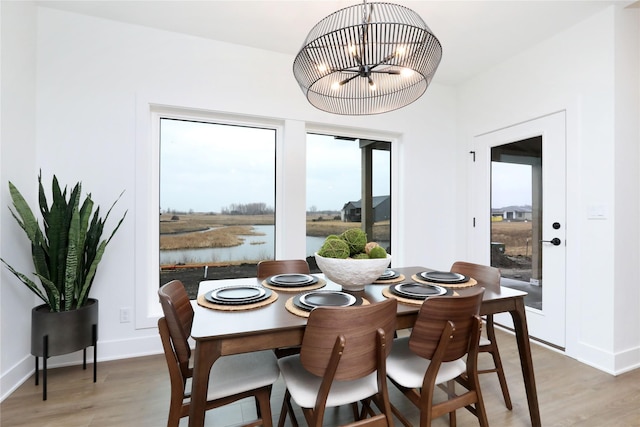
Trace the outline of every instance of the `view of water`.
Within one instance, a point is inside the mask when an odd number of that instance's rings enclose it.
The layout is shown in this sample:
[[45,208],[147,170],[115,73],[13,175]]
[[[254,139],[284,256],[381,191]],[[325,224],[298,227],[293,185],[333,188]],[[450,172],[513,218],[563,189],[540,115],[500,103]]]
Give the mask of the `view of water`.
[[[160,251],[160,265],[221,262],[230,261],[251,261],[265,259],[274,259],[274,225],[261,225],[252,227],[257,231],[265,234],[260,236],[242,236],[246,239],[243,244],[238,246],[226,248],[187,249],[181,250]],[[325,237],[315,237],[307,236],[306,240],[307,252],[306,256],[312,256],[320,247],[324,243]],[[378,242],[386,248],[387,242]]]

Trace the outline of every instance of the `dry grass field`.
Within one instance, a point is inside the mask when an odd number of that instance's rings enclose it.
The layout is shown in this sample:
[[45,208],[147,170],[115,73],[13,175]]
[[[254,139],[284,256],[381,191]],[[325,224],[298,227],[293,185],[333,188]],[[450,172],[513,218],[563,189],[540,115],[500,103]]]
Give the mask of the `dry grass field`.
[[509,256],[531,256],[531,244],[530,240],[532,235],[532,222],[515,222],[499,221],[491,223],[491,241],[505,243],[505,254]]
[[203,214],[195,213],[197,214],[178,215],[179,220],[172,220],[172,214],[164,214],[160,215],[160,234],[181,233],[206,230],[212,227],[232,226],[241,225],[249,226],[254,225],[270,225],[274,224],[274,215],[217,215]]
[[[260,234],[252,230],[252,225],[274,225],[274,215],[219,215],[197,214],[178,215],[178,220],[172,220],[172,215],[164,214],[160,216],[160,250],[224,247],[230,247],[242,244],[243,236]],[[339,220],[327,219],[321,215],[315,215],[307,217],[307,235],[321,237],[341,233],[348,228],[359,228],[361,223],[351,222],[343,222]],[[374,225],[374,235],[372,240],[389,240],[390,225],[388,220]]]

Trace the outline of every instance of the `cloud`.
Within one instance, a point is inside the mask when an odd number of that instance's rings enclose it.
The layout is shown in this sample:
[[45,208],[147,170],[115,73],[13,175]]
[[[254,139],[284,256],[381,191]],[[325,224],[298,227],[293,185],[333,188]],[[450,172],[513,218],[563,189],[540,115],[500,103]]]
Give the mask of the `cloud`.
[[[160,198],[161,208],[183,211],[193,210],[197,212],[218,212],[232,204],[262,202],[274,208],[275,202],[275,130],[168,119],[161,120]],[[307,196],[307,209],[314,205],[317,210],[340,210],[346,202],[360,199],[361,175],[361,156],[358,141],[340,140],[330,136],[309,134],[307,141]],[[381,152],[374,156],[374,195],[390,194],[389,152]]]

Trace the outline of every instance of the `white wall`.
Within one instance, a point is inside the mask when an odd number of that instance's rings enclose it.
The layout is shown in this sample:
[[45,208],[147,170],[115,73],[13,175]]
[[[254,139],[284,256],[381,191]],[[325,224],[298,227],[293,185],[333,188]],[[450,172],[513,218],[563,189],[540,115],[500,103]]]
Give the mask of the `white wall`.
[[[29,2],[0,2],[0,15],[2,32],[0,39],[2,55],[0,73],[0,239],[0,256],[20,271],[30,271],[32,263],[30,254],[23,231],[15,225],[15,221],[7,208],[11,204],[7,182],[11,181],[19,188],[26,199],[35,203],[37,199],[36,130],[36,89],[35,85],[36,63],[36,7]],[[33,360],[30,356],[30,308],[38,304],[33,294],[24,287],[17,286],[13,283],[15,279],[4,267],[0,267],[0,398],[25,379],[33,369]]]
[[[139,229],[148,223],[147,211],[141,208],[148,195],[136,193],[137,181],[149,176],[145,159],[136,155],[137,145],[146,143],[148,117],[140,117],[140,106],[150,102],[206,110],[279,119],[285,124],[284,155],[288,162],[304,163],[304,124],[387,132],[400,136],[394,156],[398,166],[394,178],[399,192],[394,196],[400,207],[394,215],[397,226],[393,255],[397,265],[427,265],[445,268],[456,256],[455,221],[439,206],[452,206],[459,185],[455,169],[447,166],[455,162],[455,93],[453,89],[434,84],[420,100],[401,110],[383,115],[357,118],[331,115],[314,109],[305,100],[291,73],[292,57],[269,52],[37,7],[36,78],[24,76],[26,87],[37,87],[35,120],[29,120],[28,133],[35,134],[37,142],[25,156],[31,160],[17,174],[22,188],[35,187],[37,171],[40,167],[46,180],[55,172],[62,183],[75,183],[79,179],[101,207],[109,205],[122,190],[126,191],[113,213],[118,214],[128,208],[128,216],[107,250],[98,271],[92,295],[100,300],[99,360],[127,357],[162,351],[156,329],[136,329],[134,323],[119,323],[119,308],[136,306],[136,287],[147,285],[139,271],[146,242],[135,239]],[[13,372],[32,370],[33,360],[29,355],[29,311],[34,304],[31,298],[18,300],[8,293],[3,300],[3,317],[6,305],[12,305],[12,320],[27,324],[18,333],[2,330],[3,358],[7,359],[2,368],[3,394],[13,386]],[[3,244],[27,251],[26,241],[16,232],[17,226],[3,216]],[[295,212],[299,207],[292,196],[284,201],[285,215]],[[3,271],[3,288],[16,289],[15,281]],[[15,39],[16,46],[34,39],[33,25],[23,39]],[[53,358],[52,364],[79,360],[80,354],[71,357]],[[0,206],[7,206],[7,194],[3,191]],[[5,356],[9,344],[20,349]],[[15,176],[3,172],[3,183]],[[286,175],[284,188],[298,188],[287,183]],[[157,216],[157,207],[148,211]],[[3,158],[6,143],[3,137]]]
[[640,60],[640,11],[636,8],[632,14],[630,10],[618,9],[614,11],[615,29],[614,33],[615,55],[614,65],[615,87],[614,115],[615,155],[615,194],[616,206],[615,229],[615,294],[613,303],[614,311],[613,322],[614,326],[613,347],[615,370],[624,370],[631,366],[640,364],[640,288],[635,281],[628,279],[638,275],[640,251],[638,245],[640,241],[640,199],[628,195],[640,193],[640,173],[638,165],[640,154],[640,70],[637,65]]
[[[638,314],[638,287],[631,278],[638,277],[639,240],[638,235],[638,111],[638,11],[610,8],[469,81],[459,88],[459,150],[469,150],[473,136],[563,110],[567,111],[567,303],[567,354],[606,371],[617,373],[640,365],[640,318]],[[606,220],[589,220],[586,213],[589,205],[604,205],[608,212]]]

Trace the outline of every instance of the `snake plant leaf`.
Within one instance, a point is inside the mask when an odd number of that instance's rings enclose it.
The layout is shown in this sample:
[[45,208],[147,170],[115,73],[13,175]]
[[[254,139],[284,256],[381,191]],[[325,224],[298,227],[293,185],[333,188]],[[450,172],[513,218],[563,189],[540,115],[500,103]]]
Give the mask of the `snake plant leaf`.
[[35,240],[36,233],[40,230],[38,223],[31,209],[26,201],[19,191],[12,182],[9,182],[9,188],[15,211],[10,210],[13,216],[32,242]]
[[25,199],[13,183],[9,182],[10,193],[15,211],[10,209],[12,215],[25,232],[31,243],[32,249],[32,257],[35,269],[37,273],[47,276],[48,268],[48,244],[32,211]]
[[80,225],[81,227],[80,214],[78,209],[79,203],[79,192],[73,192],[69,203],[71,214],[71,218],[67,235],[68,235],[66,253],[64,288],[64,305],[66,311],[71,309],[73,305],[75,297],[76,281],[78,274],[78,270],[79,258],[83,244],[80,240]]
[[97,268],[98,265],[106,248],[107,242],[103,240],[98,247],[95,257],[93,261],[90,265],[86,275],[85,280],[81,288],[80,294],[78,300],[80,303],[85,304],[88,297],[88,292],[94,279]]
[[[84,283],[81,290],[80,296],[78,299],[79,303],[85,304],[88,297],[88,292],[94,279],[97,267],[102,258],[107,245],[120,227],[126,216],[128,211],[125,212],[122,217],[114,228],[108,239],[101,241],[96,250],[95,256],[89,266]],[[105,221],[108,216],[111,209],[111,207],[105,217]],[[122,194],[121,194],[112,206],[113,207]],[[104,223],[101,221],[96,220],[96,224],[98,222]]]
[[52,182],[52,201],[51,206],[48,210],[48,214],[46,217],[43,209],[41,209],[45,223],[45,233],[49,242],[50,264],[50,276],[51,280],[58,284],[58,289],[64,295],[67,293],[63,290],[65,286],[67,273],[66,268],[67,252],[69,244],[69,230],[72,216],[73,202],[80,196],[80,184],[76,184],[70,195],[69,201],[66,200],[67,190],[66,186],[62,192],[56,176],[54,174]]
[[17,271],[11,266],[3,259],[0,259],[7,269],[19,279],[31,290],[40,298],[46,303],[49,303],[49,299],[47,297],[40,289],[36,283],[31,280],[25,275]]
[[54,282],[36,273],[36,275],[41,281],[43,287],[47,293],[48,299],[49,300],[48,304],[50,308],[50,311],[63,311],[64,309],[63,301],[61,297],[61,293]]
[[[77,272],[76,279],[74,283],[74,299],[79,306],[83,305],[87,302],[81,298],[82,291],[84,284],[84,279],[87,275],[87,264],[94,258],[91,254],[94,250],[95,245],[86,239],[89,233],[89,222],[94,205],[90,193],[85,199],[79,212],[79,218],[80,222],[77,248],[82,249],[79,253],[77,265]],[[95,211],[99,213],[99,206]]]

